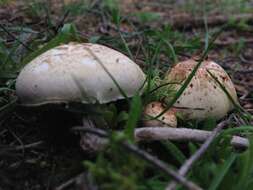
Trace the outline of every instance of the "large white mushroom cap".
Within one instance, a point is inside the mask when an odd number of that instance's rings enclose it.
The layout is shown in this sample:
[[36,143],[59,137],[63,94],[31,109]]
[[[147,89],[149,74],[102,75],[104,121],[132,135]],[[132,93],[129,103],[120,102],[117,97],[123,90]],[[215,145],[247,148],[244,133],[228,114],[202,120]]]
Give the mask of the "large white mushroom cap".
[[[214,118],[219,119],[223,117],[230,111],[234,108],[233,104],[217,82],[215,80],[207,71],[208,70],[213,74],[226,89],[236,103],[237,101],[237,95],[233,84],[230,78],[223,68],[214,62],[206,60],[201,63],[201,65],[195,74],[190,83],[183,93],[179,98],[174,106],[179,107],[183,107],[182,109],[178,109],[178,112],[181,112],[185,119],[204,119],[210,117]],[[190,59],[189,60],[181,62],[177,64],[166,74],[165,81],[168,82],[178,82],[182,84],[186,79],[192,71],[195,66],[197,65],[197,61]],[[176,84],[171,86],[177,91],[182,85]]]
[[116,85],[103,67],[104,66],[114,78],[129,98],[132,96],[143,86],[145,80],[145,76],[140,67],[131,60],[128,57],[117,51],[102,45],[86,43],[79,44],[75,43],[70,43],[65,45],[61,45],[45,52],[26,65],[20,73],[17,79],[16,86],[16,93],[23,105],[31,106],[54,103],[82,101],[85,103],[105,103],[124,98]]

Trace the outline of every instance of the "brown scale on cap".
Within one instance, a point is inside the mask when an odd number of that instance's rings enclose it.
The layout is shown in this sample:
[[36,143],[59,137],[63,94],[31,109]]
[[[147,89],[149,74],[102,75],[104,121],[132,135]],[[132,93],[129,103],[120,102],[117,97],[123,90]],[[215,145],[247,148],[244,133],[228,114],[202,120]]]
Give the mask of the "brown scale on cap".
[[144,125],[146,126],[161,127],[177,127],[177,119],[175,114],[176,110],[173,108],[172,108],[167,111],[162,115],[156,119],[152,119],[152,117],[155,117],[165,110],[165,107],[159,102],[151,102],[145,107],[144,111],[144,115],[151,117],[150,120],[147,116],[147,120],[144,121]]
[[[187,107],[187,109],[180,109],[180,112],[182,112],[186,119],[204,119],[208,117],[213,117],[217,119],[224,117],[227,113],[233,109],[233,105],[227,96],[225,92],[221,89],[219,84],[215,80],[208,72],[208,71],[212,73],[226,89],[234,100],[236,102],[238,102],[236,92],[233,84],[230,78],[223,68],[216,63],[209,60],[204,60],[201,64],[188,86],[183,93],[174,106],[179,107]],[[184,61],[177,64],[169,71],[167,73],[165,77],[165,82],[176,82],[183,83],[187,78],[197,64],[199,62],[193,59],[188,60]],[[173,84],[172,86],[176,91],[182,86],[177,84]]]

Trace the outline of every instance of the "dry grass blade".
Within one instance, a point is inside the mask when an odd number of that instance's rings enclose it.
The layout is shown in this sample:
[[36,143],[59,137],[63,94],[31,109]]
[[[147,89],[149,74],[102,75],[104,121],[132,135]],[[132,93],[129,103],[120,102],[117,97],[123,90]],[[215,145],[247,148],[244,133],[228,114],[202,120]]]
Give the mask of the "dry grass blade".
[[128,96],[127,96],[125,92],[118,83],[116,79],[114,77],[108,70],[100,59],[88,48],[85,48],[94,58],[99,64],[108,75],[116,86],[124,98],[129,102]]
[[[213,26],[222,25],[229,22],[231,20],[233,20],[235,22],[245,21],[249,23],[252,23],[253,14],[241,14],[231,17],[222,15],[218,15],[210,17],[207,21],[208,26]],[[174,18],[173,24],[172,22],[173,27],[180,29],[190,29],[194,28],[203,27],[204,25],[204,23],[202,17],[193,19],[194,18],[187,16],[189,17],[182,17]]]
[[[225,120],[218,124],[217,127],[213,130],[211,134],[197,151],[188,159],[185,162],[181,167],[178,172],[180,175],[185,176],[187,173],[191,168],[196,161],[206,152],[208,148],[217,136],[227,124],[227,120]],[[166,188],[166,190],[173,190],[175,189],[177,184],[176,182],[171,182]]]
[[18,42],[24,47],[28,50],[31,51],[33,51],[33,49],[32,49],[20,40],[14,35],[10,32],[1,24],[0,23],[0,28],[10,36]]
[[[140,141],[164,140],[169,140],[182,142],[187,141],[200,142],[200,143],[205,141],[209,138],[212,133],[211,131],[199,130],[200,129],[179,128],[173,128],[157,127],[153,126],[155,127],[147,127],[139,128],[135,129],[135,140]],[[239,149],[244,149],[248,147],[249,143],[248,139],[237,136],[233,136],[231,141],[231,145]]]
[[[167,164],[155,157],[148,153],[143,150],[140,149],[136,146],[132,144],[130,144],[126,142],[121,142],[121,144],[124,148],[130,152],[131,152],[139,157],[143,158],[145,160],[151,164],[155,167],[162,171],[189,190],[199,190],[203,189],[201,188],[192,182],[183,177],[176,172],[174,170],[167,166]],[[99,136],[103,138],[107,138],[109,137],[106,131],[97,128],[81,127],[76,127],[71,130],[76,130],[80,131],[94,134]]]

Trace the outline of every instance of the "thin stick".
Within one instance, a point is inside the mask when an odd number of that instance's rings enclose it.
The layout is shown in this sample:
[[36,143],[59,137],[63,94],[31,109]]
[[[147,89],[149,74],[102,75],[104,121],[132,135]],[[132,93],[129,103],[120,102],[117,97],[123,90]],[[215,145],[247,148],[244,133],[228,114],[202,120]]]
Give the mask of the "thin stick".
[[192,182],[183,177],[173,170],[167,166],[168,165],[155,157],[140,149],[136,146],[132,144],[124,143],[121,144],[124,145],[125,148],[135,154],[144,159],[150,163],[154,166],[158,168],[165,173],[170,176],[175,180],[184,186],[189,189],[195,190],[199,190],[203,188],[201,188]]
[[[209,27],[213,26],[220,25],[227,23],[230,20],[232,20],[236,22],[239,22],[243,20],[247,22],[248,23],[252,23],[253,14],[240,14],[232,17],[231,16],[215,15],[214,15],[207,20],[207,23]],[[202,18],[196,18],[192,19],[192,17],[186,16],[188,17],[182,16],[178,17],[174,17],[173,19],[173,22],[170,24],[174,27],[178,29],[189,29],[194,28],[201,27],[205,24],[204,23]]]
[[90,173],[86,172],[82,172],[84,173],[79,174],[76,176],[72,178],[71,178],[65,182],[53,189],[56,190],[63,190],[69,188],[71,186],[75,186],[74,190],[75,189],[92,190],[97,190],[97,188],[95,184],[93,184]]
[[37,147],[39,145],[43,144],[43,141],[37,141],[39,142],[32,143],[30,144],[17,146],[12,149],[19,150],[24,150],[25,149]]
[[94,52],[89,49],[90,48],[85,47],[85,48],[94,58],[99,64],[111,79],[118,89],[122,96],[124,96],[124,97],[127,101],[129,104],[129,99],[125,92],[118,83],[114,76],[113,76],[105,66],[103,63],[95,53],[92,53]]
[[83,174],[80,174],[76,176],[72,178],[71,178],[54,189],[57,190],[62,190],[66,188],[75,183],[76,179],[82,175]]
[[[182,128],[157,127],[143,127],[141,128],[136,128],[135,131],[135,140],[138,141],[142,141],[163,140],[169,140],[182,142],[187,141],[200,142],[204,142],[213,133],[210,131],[196,129]],[[233,136],[230,144],[236,148],[243,149],[248,148],[249,144],[249,143],[248,139],[237,136]]]
[[[243,40],[239,39],[233,39],[225,41],[220,40],[216,40],[214,43],[214,45],[219,46],[225,46],[237,44],[242,42],[245,43],[249,43],[247,44],[253,43],[253,38],[248,38]],[[202,43],[204,43],[204,40],[201,40]]]
[[[217,136],[222,130],[226,125],[227,123],[227,121],[222,121],[222,122],[218,124],[216,128],[213,130],[211,134],[201,146],[190,158],[185,161],[185,162],[181,167],[178,172],[181,176],[185,176],[190,169],[197,160],[206,152],[208,148]],[[177,183],[175,182],[171,182],[166,188],[166,190],[174,190],[176,187]]]
[[27,50],[32,51],[34,50],[32,49],[20,40],[16,37],[14,36],[16,35],[14,35],[10,32],[1,24],[0,25],[0,29],[1,27],[4,32],[5,32],[14,39],[27,49]]
[[[203,189],[201,188],[192,182],[183,177],[173,170],[167,166],[168,165],[155,157],[144,151],[140,149],[136,146],[132,144],[130,144],[126,142],[122,142],[121,144],[122,146],[136,155],[144,159],[150,163],[154,166],[158,168],[176,181],[181,184],[188,189],[193,190],[199,190]],[[79,130],[81,131],[95,134],[101,137],[108,138],[108,135],[106,131],[97,128],[81,127],[76,127],[72,130]]]
[[39,142],[35,142],[30,144],[25,144],[27,145],[22,144],[18,146],[3,146],[1,147],[0,145],[0,148],[5,149],[9,151],[15,150],[16,151],[20,150],[24,151],[26,149],[34,148],[44,143],[43,141],[37,141]]
[[70,12],[68,9],[64,14],[63,16],[57,25],[56,24],[54,31],[55,29],[55,34],[57,34],[58,33],[60,28],[64,25],[64,23],[68,16]]
[[[164,140],[168,140],[182,142],[189,141],[198,142],[200,143],[206,141],[206,139],[210,136],[212,132],[210,131],[196,129],[182,128],[159,127],[158,127],[144,127],[140,128],[136,128],[135,131],[135,140],[138,141],[145,141]],[[231,140],[231,145],[236,148],[240,149],[244,149],[248,148],[249,144],[249,142],[247,138],[245,138],[237,136],[233,136]],[[74,127],[73,130],[82,130],[83,127]]]

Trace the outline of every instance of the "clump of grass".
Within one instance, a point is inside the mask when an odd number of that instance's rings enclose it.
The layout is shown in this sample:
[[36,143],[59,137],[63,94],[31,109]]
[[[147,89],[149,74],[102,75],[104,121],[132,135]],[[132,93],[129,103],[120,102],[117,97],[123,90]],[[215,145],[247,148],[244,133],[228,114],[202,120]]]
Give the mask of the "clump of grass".
[[110,144],[110,149],[104,153],[100,153],[95,162],[86,161],[84,162],[86,166],[92,174],[95,181],[99,188],[106,190],[117,189],[119,188],[123,190],[139,190],[138,186],[142,184],[141,183],[140,176],[144,176],[145,166],[145,162],[136,158],[132,155],[127,155],[124,149],[123,149],[117,145],[117,140],[113,139]]

